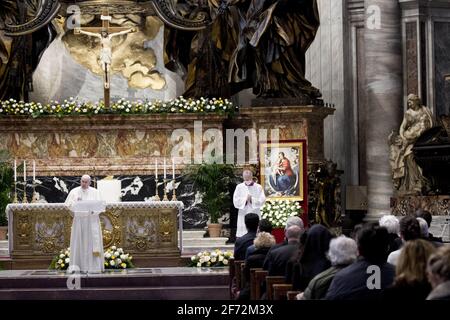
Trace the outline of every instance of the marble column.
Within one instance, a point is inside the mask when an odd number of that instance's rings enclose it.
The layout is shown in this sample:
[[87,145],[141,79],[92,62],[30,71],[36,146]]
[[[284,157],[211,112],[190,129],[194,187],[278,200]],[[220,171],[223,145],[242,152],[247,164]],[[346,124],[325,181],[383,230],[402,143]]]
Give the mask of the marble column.
[[390,199],[393,195],[393,188],[390,171],[388,140],[388,136],[393,129],[398,129],[401,120],[402,108],[402,65],[401,20],[400,8],[398,0],[365,0],[366,21],[364,43],[366,58],[366,115],[366,158],[368,193],[368,211],[367,220],[377,220],[380,216],[389,212],[390,208]]

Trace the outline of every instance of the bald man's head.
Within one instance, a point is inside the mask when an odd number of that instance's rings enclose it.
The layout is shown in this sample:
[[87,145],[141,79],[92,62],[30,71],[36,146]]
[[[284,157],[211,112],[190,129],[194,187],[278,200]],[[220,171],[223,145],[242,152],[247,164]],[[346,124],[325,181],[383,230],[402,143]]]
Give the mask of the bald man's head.
[[244,181],[253,181],[253,174],[251,170],[245,169],[243,172],[243,177]]

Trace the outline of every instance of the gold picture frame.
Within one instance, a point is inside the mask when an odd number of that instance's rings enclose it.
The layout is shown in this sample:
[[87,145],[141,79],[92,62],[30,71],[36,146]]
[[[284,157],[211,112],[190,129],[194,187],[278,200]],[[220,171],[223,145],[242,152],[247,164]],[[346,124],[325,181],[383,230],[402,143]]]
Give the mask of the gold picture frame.
[[260,143],[259,148],[260,176],[261,180],[261,184],[264,190],[267,200],[279,200],[284,199],[288,200],[305,201],[305,193],[307,188],[306,183],[307,169],[306,160],[306,140],[291,140],[293,141],[265,142]]

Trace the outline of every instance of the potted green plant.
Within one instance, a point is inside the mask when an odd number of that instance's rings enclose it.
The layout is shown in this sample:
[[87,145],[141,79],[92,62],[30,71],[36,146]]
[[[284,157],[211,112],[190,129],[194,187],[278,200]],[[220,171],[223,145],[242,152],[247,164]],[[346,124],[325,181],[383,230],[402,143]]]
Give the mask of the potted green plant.
[[194,165],[187,167],[187,172],[185,178],[193,182],[193,186],[202,194],[202,206],[207,210],[209,217],[208,229],[210,237],[219,237],[222,227],[218,220],[223,216],[224,212],[230,207],[231,196],[229,192],[229,185],[237,180],[234,171],[234,166],[228,164],[204,163],[200,165]]
[[9,157],[8,153],[4,150],[0,150],[0,240],[6,240],[8,222],[6,216],[6,208],[9,203],[11,203],[11,188],[13,184],[13,170],[9,162]]

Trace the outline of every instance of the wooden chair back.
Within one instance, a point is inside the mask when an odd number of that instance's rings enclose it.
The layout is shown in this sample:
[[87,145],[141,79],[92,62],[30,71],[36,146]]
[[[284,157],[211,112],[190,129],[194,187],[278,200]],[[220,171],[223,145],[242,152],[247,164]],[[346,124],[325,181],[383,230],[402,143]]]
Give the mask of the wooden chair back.
[[281,284],[285,283],[285,277],[283,276],[267,276],[266,279],[266,296],[267,300],[273,300],[273,285],[276,284]]

